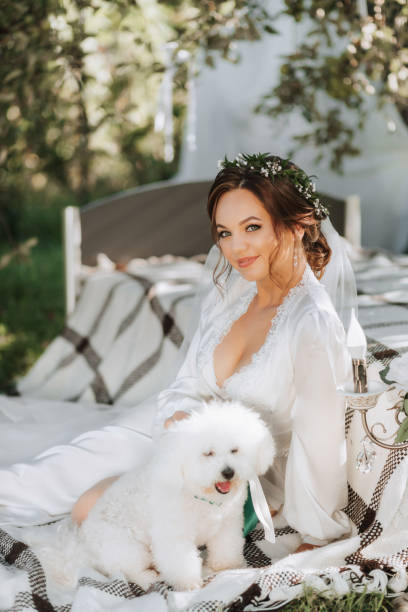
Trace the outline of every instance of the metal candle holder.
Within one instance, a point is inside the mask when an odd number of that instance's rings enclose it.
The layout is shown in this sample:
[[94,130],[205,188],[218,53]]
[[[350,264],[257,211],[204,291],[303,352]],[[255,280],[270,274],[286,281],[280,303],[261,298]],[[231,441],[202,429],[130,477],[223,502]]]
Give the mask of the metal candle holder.
[[[373,430],[375,426],[381,426],[384,433],[388,432],[383,423],[379,422],[375,423],[370,427],[367,421],[367,411],[375,407],[380,396],[385,392],[394,389],[394,387],[387,386],[380,382],[374,381],[368,381],[368,391],[364,393],[354,392],[352,385],[345,387],[342,392],[346,399],[347,405],[350,409],[359,411],[364,431],[369,440],[374,444],[388,450],[403,449],[408,448],[408,441],[390,444],[384,441],[395,436],[395,433],[384,438],[379,438],[374,434]],[[402,408],[405,391],[399,392],[400,400],[389,410],[395,410],[395,420],[398,426],[400,425],[399,416],[403,410]]]

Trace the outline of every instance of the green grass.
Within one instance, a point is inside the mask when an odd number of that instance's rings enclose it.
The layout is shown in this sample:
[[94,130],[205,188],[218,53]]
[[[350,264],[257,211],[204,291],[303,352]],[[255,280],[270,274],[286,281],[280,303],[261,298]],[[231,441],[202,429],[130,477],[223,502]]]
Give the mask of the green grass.
[[[362,593],[352,592],[342,597],[336,598],[326,598],[309,587],[304,588],[304,595],[279,608],[273,608],[288,612],[385,612],[396,609],[393,606],[393,599],[388,599],[381,593]],[[229,607],[221,605],[216,612],[228,611]]]
[[52,339],[61,331],[64,321],[64,296],[62,246],[52,241],[45,245],[41,240],[39,245],[33,248],[29,259],[22,261],[14,260],[5,268],[0,271],[0,392],[13,394],[16,378],[24,374],[41,354]]
[[307,587],[302,598],[294,600],[282,608],[286,612],[383,612],[394,609],[392,599],[386,599],[382,593],[370,593],[372,594],[352,592],[341,598],[326,598]]
[[38,244],[32,248],[30,255],[27,259],[13,259],[9,265],[0,270],[0,392],[13,394],[16,379],[24,375],[41,354],[52,339],[60,333],[64,322],[64,285],[62,243],[62,211],[64,207],[76,203],[70,196],[60,196],[35,193],[31,193],[26,200],[17,198],[15,202],[7,211],[8,232],[4,232],[4,227],[0,226],[0,256],[10,251],[15,244],[9,244],[10,234],[16,243],[21,243],[32,237],[37,238]]

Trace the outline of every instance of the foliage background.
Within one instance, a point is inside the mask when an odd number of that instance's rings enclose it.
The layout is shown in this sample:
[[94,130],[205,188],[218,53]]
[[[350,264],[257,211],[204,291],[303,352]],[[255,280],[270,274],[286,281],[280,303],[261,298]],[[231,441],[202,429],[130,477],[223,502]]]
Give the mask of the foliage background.
[[[306,144],[314,145],[317,151],[316,164],[326,155],[330,156],[332,169],[340,173],[345,156],[355,156],[361,153],[355,143],[356,134],[364,125],[372,108],[381,108],[390,102],[395,105],[404,123],[408,126],[408,0],[373,0],[369,1],[347,0],[340,2],[336,0],[285,0],[283,9],[280,14],[289,16],[297,23],[302,22],[304,33],[295,53],[283,57],[279,84],[263,97],[255,111],[274,118],[298,110],[311,128],[295,136],[292,149],[287,151],[289,156]],[[396,124],[390,119],[387,126],[390,133],[396,130]]]
[[164,44],[173,41],[193,56],[200,50],[207,64],[214,66],[219,57],[235,62],[239,59],[233,49],[236,40],[259,38],[264,31],[273,31],[268,13],[256,2],[191,0],[160,1],[156,0],[119,0],[115,2],[103,0],[0,0],[0,210],[0,391],[13,392],[15,378],[25,372],[64,324],[61,243],[61,210],[68,205],[80,205],[107,194],[149,182],[170,178],[177,171],[187,99],[187,64],[177,60],[177,48],[174,54],[175,71],[173,97],[174,135],[174,159],[164,161],[163,134],[154,130],[158,91],[165,67]]

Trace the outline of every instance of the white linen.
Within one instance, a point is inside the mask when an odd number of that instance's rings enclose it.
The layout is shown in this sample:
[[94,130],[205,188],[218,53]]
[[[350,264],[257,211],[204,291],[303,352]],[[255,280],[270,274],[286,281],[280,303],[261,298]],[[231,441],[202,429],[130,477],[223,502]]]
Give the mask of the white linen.
[[[4,465],[0,471],[0,525],[27,525],[44,523],[57,518],[70,511],[75,502],[81,494],[101,479],[119,474],[145,462],[152,449],[150,433],[154,411],[154,406],[145,401],[132,416],[132,426],[128,428],[126,412],[115,407],[108,407],[98,412],[89,405],[53,401],[48,403],[53,410],[60,427],[54,432],[50,429],[38,433],[41,446],[49,434],[49,447],[31,458],[22,460],[9,466]],[[83,413],[75,423],[70,415],[74,410],[77,414],[81,408]],[[6,435],[13,428],[10,424],[4,427],[2,433]],[[80,434],[70,440],[67,432]],[[0,412],[5,399],[0,396]],[[94,425],[96,429],[88,429],[90,425]],[[18,439],[18,428],[14,437]],[[20,446],[20,453],[25,451]]]
[[[211,398],[238,399],[258,410],[271,428],[277,442],[278,456],[274,467],[268,474],[264,488],[270,505],[278,509],[291,527],[298,531],[305,541],[323,544],[350,532],[350,521],[340,509],[346,505],[346,484],[344,422],[344,401],[335,389],[349,376],[349,358],[345,347],[344,330],[324,289],[307,265],[301,282],[289,292],[273,320],[264,344],[248,364],[232,375],[220,389],[216,382],[213,367],[213,351],[232,325],[246,310],[256,291],[256,285],[238,277],[225,301],[214,287],[204,302],[199,326],[175,382],[159,394],[155,433],[159,433],[164,419],[178,410],[199,410],[202,400]],[[0,470],[0,524],[9,524],[18,519],[19,524],[33,523],[68,512],[79,495],[100,479],[117,474],[143,462],[151,450],[152,424],[156,409],[154,401],[148,400],[133,409],[124,411],[102,427],[81,433],[70,442],[53,446],[30,460]]]
[[[0,472],[0,496],[12,493],[1,481],[6,473],[19,504],[0,509],[0,518],[9,523],[5,530],[0,530],[0,561],[9,564],[1,576],[0,608],[9,608],[13,601],[29,602],[35,597],[55,607],[73,602],[73,609],[94,609],[104,601],[104,609],[119,611],[133,604],[142,608],[144,600],[160,605],[152,595],[145,595],[121,576],[108,579],[84,567],[80,586],[72,593],[54,592],[40,567],[34,560],[32,552],[21,545],[22,530],[10,524],[35,522],[35,511],[46,521],[56,501],[65,509],[92,482],[117,470],[118,457],[122,463],[143,461],[152,446],[148,438],[134,430],[149,431],[157,402],[134,400],[135,409],[129,406],[127,393],[116,400],[114,405],[73,402],[0,396],[0,453],[5,469]],[[290,555],[300,543],[300,536],[289,527],[281,512],[275,519],[276,542],[272,545],[263,540],[263,529],[255,529],[247,538],[244,552],[248,568],[219,574],[210,578],[207,587],[196,592],[174,593],[160,582],[153,588],[166,598],[168,609],[185,610],[191,604],[199,612],[230,602],[239,593],[235,606],[249,598],[257,608],[286,603],[300,595],[306,583],[319,591],[339,596],[352,590],[404,591],[406,587],[408,494],[405,488],[408,471],[408,451],[390,451],[377,447],[373,470],[365,475],[354,468],[364,434],[359,412],[346,414],[349,496],[346,512],[356,526],[354,536],[302,554]],[[406,302],[393,302],[389,296],[390,283],[397,292],[406,286],[407,257],[361,252],[354,264],[360,289],[359,316],[368,338],[370,380],[378,380],[379,372],[408,350]],[[276,498],[276,508],[283,503],[285,473],[288,469],[284,450],[274,466],[274,472],[262,483],[268,499]],[[395,411],[391,409],[395,401],[387,392],[369,413],[369,424],[382,421],[390,432],[395,431]],[[92,346],[100,317],[99,305],[89,299],[82,309],[90,324],[82,329],[82,336]],[[213,317],[213,335],[226,333],[225,323],[239,315],[232,302],[227,302]],[[242,383],[240,374],[227,381],[228,393],[246,393],[250,401],[255,389],[247,384],[253,379],[255,388],[261,381],[248,375]],[[108,308],[114,308],[116,316],[108,319],[127,334],[128,310],[132,296],[127,292],[125,305],[109,302]],[[28,457],[57,445],[56,453],[48,452],[21,477],[6,466],[13,461],[27,462]],[[162,351],[155,366],[155,388],[162,384],[175,357]],[[265,368],[265,354],[272,350],[279,333],[272,334],[253,361],[261,363],[260,378],[270,374]],[[48,362],[48,377],[61,366],[55,355],[55,346],[49,346],[43,356]],[[213,372],[211,360],[206,359],[205,387],[210,396]],[[301,320],[309,330],[308,316],[298,303],[299,295],[293,302],[293,313],[303,313]],[[207,301],[204,318],[208,323],[212,309],[217,303],[215,292]],[[299,342],[290,346],[290,355],[297,353],[302,336],[300,324],[293,332]],[[146,330],[156,323],[158,308],[147,325],[144,313],[139,325]],[[318,311],[317,323],[333,323],[332,316]],[[132,397],[142,394],[137,379],[131,388]],[[84,354],[77,347],[77,355],[63,365],[68,367]],[[184,331],[179,310],[175,310],[175,322]],[[290,442],[282,431],[279,439],[285,449]],[[321,310],[323,294],[312,292]],[[236,287],[235,299],[243,298],[243,288]],[[291,316],[289,322],[278,325],[275,329],[297,323]],[[133,348],[135,337],[129,332],[127,342]],[[134,303],[138,303],[139,288],[135,283]],[[78,334],[83,321],[77,321],[78,325],[70,327]],[[131,435],[133,441],[122,448],[123,441]],[[274,391],[267,401],[277,405]],[[304,361],[303,375],[307,378],[308,362]],[[174,301],[163,303],[164,314]],[[103,381],[111,389],[111,379],[105,376]],[[34,476],[39,490],[28,480]],[[130,359],[132,351],[121,347]],[[341,367],[335,359],[332,371]],[[112,443],[113,452],[109,453],[107,445]],[[123,277],[115,270],[114,278]],[[158,352],[154,343],[150,350]],[[326,353],[334,355],[330,346]],[[43,469],[49,461],[50,470]],[[39,382],[32,377],[33,386]]]

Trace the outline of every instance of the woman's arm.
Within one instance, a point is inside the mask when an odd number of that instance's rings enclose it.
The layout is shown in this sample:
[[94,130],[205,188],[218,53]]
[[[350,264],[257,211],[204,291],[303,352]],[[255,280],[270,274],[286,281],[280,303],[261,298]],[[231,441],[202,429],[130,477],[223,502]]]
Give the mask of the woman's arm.
[[213,315],[215,306],[219,299],[219,294],[214,286],[203,302],[199,323],[180,369],[173,383],[158,394],[157,409],[153,429],[153,436],[156,437],[162,433],[163,429],[169,427],[173,422],[186,417],[193,412],[201,409],[202,401],[208,395],[208,391],[205,387],[203,380],[199,375],[197,367],[197,355],[200,348],[204,331]]
[[288,521],[302,536],[304,543],[322,545],[349,532],[351,525],[347,516],[341,510],[347,502],[346,449],[344,422],[344,398],[335,390],[349,377],[351,362],[346,348],[344,329],[334,313],[316,310],[305,315],[300,325],[294,344],[294,380],[296,396],[293,408],[293,430],[285,477],[285,502],[283,512]]

